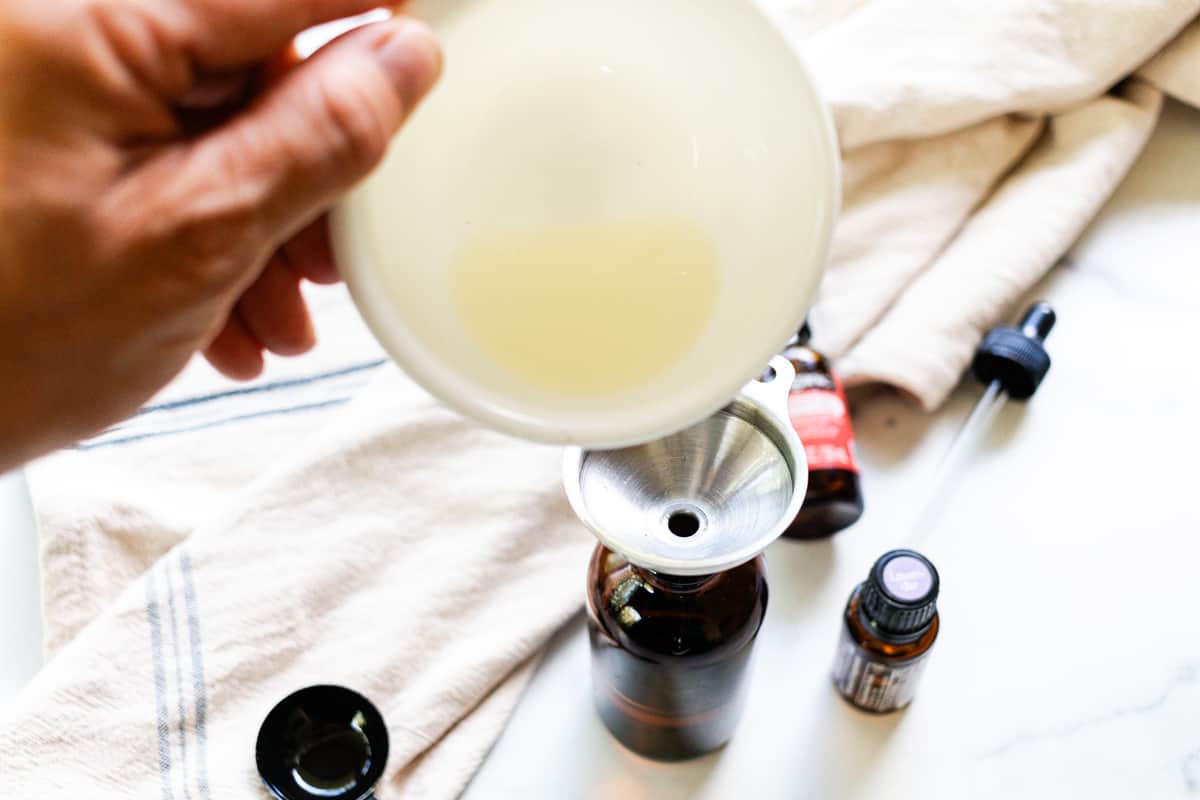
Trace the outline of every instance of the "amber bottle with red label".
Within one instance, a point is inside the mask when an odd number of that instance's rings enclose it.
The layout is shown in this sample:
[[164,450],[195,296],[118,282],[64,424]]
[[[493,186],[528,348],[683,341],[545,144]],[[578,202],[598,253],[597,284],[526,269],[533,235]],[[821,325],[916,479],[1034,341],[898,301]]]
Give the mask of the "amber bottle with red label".
[[789,415],[793,426],[804,445],[809,467],[808,489],[802,510],[784,535],[791,538],[812,539],[828,537],[850,526],[862,516],[864,506],[859,471],[856,461],[853,429],[843,386],[826,357],[810,346],[811,332],[807,323],[783,354],[793,365],[796,375],[789,398]]

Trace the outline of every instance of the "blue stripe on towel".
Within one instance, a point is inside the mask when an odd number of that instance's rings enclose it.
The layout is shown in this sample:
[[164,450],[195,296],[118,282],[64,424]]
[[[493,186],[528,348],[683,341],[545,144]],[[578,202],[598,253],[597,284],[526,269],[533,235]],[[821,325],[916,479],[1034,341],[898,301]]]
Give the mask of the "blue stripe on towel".
[[182,661],[177,613],[174,584],[171,578],[171,571],[167,568],[164,573],[167,589],[167,607],[171,645],[176,690],[176,703],[178,719],[180,766],[184,800],[191,800],[191,794],[188,783],[187,720],[184,704],[184,692],[182,672]]
[[128,444],[151,439],[209,429],[236,422],[259,418],[294,414],[343,405],[350,401],[349,396],[289,407],[272,409],[230,416],[193,425],[138,434],[122,437],[97,440],[76,445],[73,449],[80,451],[87,451]]
[[138,412],[138,416],[161,411],[169,411],[227,398],[272,392],[278,390],[308,385],[322,381],[346,376],[379,368],[387,363],[385,358],[301,378],[281,380],[257,385],[237,388],[209,394],[194,396],[147,406]]
[[197,741],[197,777],[199,793],[202,800],[210,800],[206,755],[207,731],[207,698],[204,671],[203,646],[198,605],[191,560],[186,548],[180,548],[179,553],[180,570],[183,580],[183,590],[187,621],[189,643],[193,670],[193,690],[195,706],[195,730]]
[[167,683],[163,652],[163,635],[159,601],[156,595],[156,571],[151,568],[146,579],[146,605],[145,610],[150,631],[151,651],[156,708],[157,753],[163,800],[172,800],[171,761],[169,739],[170,735],[169,720],[167,708]]

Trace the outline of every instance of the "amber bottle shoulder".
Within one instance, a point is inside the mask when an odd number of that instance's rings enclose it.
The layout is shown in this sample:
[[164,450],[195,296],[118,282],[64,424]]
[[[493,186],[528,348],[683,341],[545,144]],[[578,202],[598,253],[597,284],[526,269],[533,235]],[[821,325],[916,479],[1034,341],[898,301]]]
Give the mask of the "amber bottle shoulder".
[[860,610],[860,589],[856,589],[845,610],[844,618],[847,629],[855,643],[868,652],[891,661],[900,662],[911,660],[922,656],[930,650],[936,641],[940,625],[940,617],[936,613],[926,629],[916,638],[909,641],[890,641],[879,632],[872,629]]
[[593,622],[606,637],[632,654],[652,661],[685,659],[694,662],[722,659],[750,644],[762,625],[767,599],[765,564],[761,557],[726,572],[701,578],[680,578],[655,574],[630,563],[623,557],[599,546],[592,557],[588,579],[588,610]]

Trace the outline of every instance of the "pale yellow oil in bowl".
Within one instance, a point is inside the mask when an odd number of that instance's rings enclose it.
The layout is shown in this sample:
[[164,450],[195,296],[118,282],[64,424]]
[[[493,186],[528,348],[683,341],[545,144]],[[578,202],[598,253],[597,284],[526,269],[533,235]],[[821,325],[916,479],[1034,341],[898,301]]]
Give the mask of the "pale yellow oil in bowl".
[[454,305],[470,339],[493,364],[529,388],[576,396],[606,396],[633,389],[659,376],[695,346],[712,318],[718,295],[719,269],[716,246],[703,230],[685,222],[666,219],[546,227],[490,234],[465,243],[450,273]]

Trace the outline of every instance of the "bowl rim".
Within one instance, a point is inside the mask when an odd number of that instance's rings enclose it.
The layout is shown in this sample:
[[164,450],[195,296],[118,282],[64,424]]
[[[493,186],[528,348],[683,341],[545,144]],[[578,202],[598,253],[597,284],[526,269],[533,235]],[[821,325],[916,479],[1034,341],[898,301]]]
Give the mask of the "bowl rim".
[[[502,405],[478,396],[455,363],[436,358],[417,336],[410,334],[387,303],[377,274],[366,266],[371,260],[362,251],[365,245],[349,235],[350,201],[344,199],[330,212],[330,236],[335,257],[354,304],[374,336],[396,364],[437,399],[459,413],[499,431],[531,441],[596,449],[609,449],[634,445],[676,432],[720,410],[797,329],[803,320],[790,321],[761,351],[745,354],[746,370],[719,381],[697,382],[673,396],[676,402],[625,408],[622,413],[571,412],[552,420],[519,408],[519,403],[510,395]],[[765,27],[793,56],[794,78],[804,101],[791,113],[813,116],[821,149],[813,170],[824,176],[820,202],[823,218],[811,251],[820,275],[829,258],[833,234],[841,203],[841,161],[832,114],[818,91],[810,70],[796,44],[783,32],[780,13],[750,0],[742,1],[746,13],[755,15],[767,23]]]

